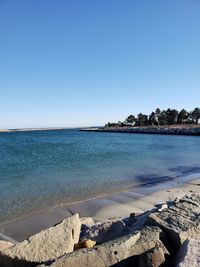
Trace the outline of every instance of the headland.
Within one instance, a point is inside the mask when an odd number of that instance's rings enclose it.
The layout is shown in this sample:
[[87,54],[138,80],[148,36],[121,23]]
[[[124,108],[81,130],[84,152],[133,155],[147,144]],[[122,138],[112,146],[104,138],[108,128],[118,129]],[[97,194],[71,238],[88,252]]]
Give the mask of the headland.
[[81,131],[94,132],[100,132],[123,133],[142,134],[155,134],[174,135],[185,135],[196,136],[200,136],[200,125],[175,125],[177,126],[172,125],[170,126],[134,126],[130,127],[126,126],[122,127],[95,127],[80,129]]

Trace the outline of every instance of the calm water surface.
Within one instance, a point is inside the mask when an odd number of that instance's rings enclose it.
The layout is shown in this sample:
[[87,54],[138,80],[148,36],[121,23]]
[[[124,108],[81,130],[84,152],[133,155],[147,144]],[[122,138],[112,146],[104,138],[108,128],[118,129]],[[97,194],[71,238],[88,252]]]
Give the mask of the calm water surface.
[[107,193],[122,189],[126,186],[147,183],[158,180],[162,181],[178,175],[183,175],[200,172],[200,138],[187,136],[144,135],[134,134],[106,133],[97,133],[81,132],[77,130],[64,130],[62,131],[40,131],[30,132],[0,133],[0,222],[43,209],[48,206],[53,206],[60,203],[77,201],[90,198],[102,193]]

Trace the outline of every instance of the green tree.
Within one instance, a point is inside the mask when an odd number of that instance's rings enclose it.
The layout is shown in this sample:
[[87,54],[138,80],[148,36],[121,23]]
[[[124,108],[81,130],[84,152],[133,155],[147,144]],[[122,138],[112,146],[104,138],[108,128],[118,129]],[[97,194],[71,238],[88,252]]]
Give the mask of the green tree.
[[126,124],[124,122],[120,121],[118,121],[117,126],[122,127],[126,126]]
[[196,123],[197,125],[200,121],[200,108],[195,108],[193,111],[189,112],[183,108],[179,113],[176,109],[172,109],[168,108],[167,110],[162,110],[162,111],[158,108],[148,116],[146,114],[140,113],[137,115],[137,119],[134,115],[129,115],[125,120],[124,122],[119,121],[118,123],[112,123],[110,122],[104,126],[107,127],[123,127],[129,125],[133,126],[133,125],[137,126],[160,125],[165,125],[186,124]]
[[199,123],[200,117],[200,109],[199,108],[195,108],[192,112],[191,114],[192,116],[193,121],[197,124]]
[[159,125],[160,115],[161,115],[161,111],[158,107],[155,111],[155,115],[158,126]]
[[148,116],[144,114],[140,113],[139,113],[137,117],[137,121],[136,122],[138,126],[144,126],[148,125]]
[[167,124],[169,125],[173,125],[177,123],[178,111],[175,109],[167,109],[166,114],[167,112]]
[[163,110],[160,114],[159,118],[158,119],[158,125],[166,125],[167,123],[167,114],[166,110]]
[[157,125],[158,124],[157,121],[156,113],[154,112],[152,112],[149,116],[149,121],[148,119],[149,125]]
[[130,125],[134,125],[134,124],[136,121],[136,119],[134,115],[130,115],[125,119],[124,123]]
[[189,117],[189,113],[184,109],[182,109],[179,113],[177,118],[177,122],[180,124],[184,124],[188,122]]

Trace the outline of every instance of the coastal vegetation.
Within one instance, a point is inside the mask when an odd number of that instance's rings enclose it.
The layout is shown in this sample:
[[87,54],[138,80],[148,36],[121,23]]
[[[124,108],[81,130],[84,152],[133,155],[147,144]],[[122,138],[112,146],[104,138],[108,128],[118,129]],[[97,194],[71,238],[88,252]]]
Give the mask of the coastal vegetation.
[[200,123],[200,108],[197,107],[193,109],[195,110],[189,111],[183,109],[179,111],[175,109],[171,109],[169,108],[166,110],[161,110],[158,108],[150,114],[149,115],[141,113],[140,113],[136,116],[132,114],[127,117],[124,121],[119,121],[116,123],[109,122],[104,126],[107,128],[111,127],[115,127],[146,126],[158,126],[179,125],[189,125],[196,124],[196,125]]

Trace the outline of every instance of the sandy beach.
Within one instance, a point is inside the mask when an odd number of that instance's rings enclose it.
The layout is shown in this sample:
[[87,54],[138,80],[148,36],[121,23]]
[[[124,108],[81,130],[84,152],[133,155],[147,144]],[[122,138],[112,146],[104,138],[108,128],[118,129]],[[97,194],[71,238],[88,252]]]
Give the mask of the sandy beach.
[[5,223],[0,225],[0,232],[5,235],[17,241],[21,241],[43,229],[49,228],[75,213],[79,213],[80,217],[93,217],[95,221],[105,221],[109,219],[111,220],[115,218],[128,217],[130,213],[135,213],[138,215],[152,208],[157,204],[171,200],[189,193],[200,193],[200,178],[199,174],[192,174],[184,177],[180,177],[174,180],[155,184],[148,184],[145,186],[141,186],[130,188],[124,191],[107,196],[71,204],[66,204],[62,206],[51,209],[41,214],[37,214]]

